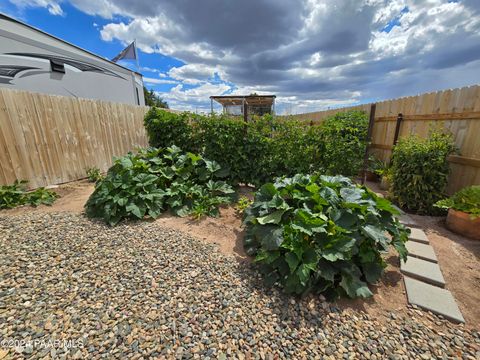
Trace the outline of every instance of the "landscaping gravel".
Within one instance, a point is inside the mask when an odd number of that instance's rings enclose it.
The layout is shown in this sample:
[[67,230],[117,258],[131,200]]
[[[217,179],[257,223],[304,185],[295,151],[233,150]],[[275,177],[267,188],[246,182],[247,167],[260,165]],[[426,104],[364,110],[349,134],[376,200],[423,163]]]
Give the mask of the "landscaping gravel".
[[379,359],[480,358],[480,335],[478,330],[472,330],[437,319],[438,326],[424,324],[415,317],[392,314],[388,322],[382,323],[364,313],[350,309],[342,311],[318,297],[310,297],[301,300],[284,295],[276,289],[265,289],[259,277],[249,264],[237,262],[234,257],[221,254],[214,247],[174,230],[160,227],[157,223],[144,222],[121,224],[113,228],[79,215],[62,213],[32,214],[0,216],[0,358],[133,358],[271,359],[282,358]]

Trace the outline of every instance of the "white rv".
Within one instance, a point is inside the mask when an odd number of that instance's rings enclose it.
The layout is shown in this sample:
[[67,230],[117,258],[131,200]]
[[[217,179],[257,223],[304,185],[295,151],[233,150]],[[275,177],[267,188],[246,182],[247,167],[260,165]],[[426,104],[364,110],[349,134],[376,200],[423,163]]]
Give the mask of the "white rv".
[[139,105],[145,105],[142,75],[76,46],[0,13],[0,86],[8,88],[66,96],[70,96]]

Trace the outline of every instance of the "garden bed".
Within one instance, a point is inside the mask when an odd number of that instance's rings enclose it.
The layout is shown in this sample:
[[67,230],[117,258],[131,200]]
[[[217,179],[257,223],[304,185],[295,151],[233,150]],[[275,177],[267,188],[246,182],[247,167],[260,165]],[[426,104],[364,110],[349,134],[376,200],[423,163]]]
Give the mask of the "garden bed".
[[[480,263],[477,259],[480,255],[480,244],[446,230],[442,225],[442,218],[411,215],[420,226],[425,229],[439,258],[448,288],[454,295],[467,322],[467,327],[480,323],[480,311],[477,305],[480,301],[480,280],[477,275],[480,271]],[[220,253],[228,256],[232,255],[240,263],[252,261],[245,253],[243,249],[243,232],[241,216],[236,210],[234,205],[224,206],[220,209],[221,216],[217,218],[205,217],[199,220],[178,217],[168,214],[161,215],[157,220],[148,222],[148,226],[160,226],[177,230],[203,242],[213,244]],[[374,293],[374,298],[357,300],[345,299],[339,300],[337,304],[339,308],[365,312],[378,318],[379,322],[389,322],[389,312],[408,314],[407,303],[401,275],[398,267],[399,259],[392,251],[387,257],[388,266],[382,279],[378,286],[371,287]],[[93,190],[93,185],[86,181],[78,181],[59,186],[55,191],[62,195],[52,206],[41,206],[37,208],[25,207],[0,211],[2,215],[18,215],[34,213],[73,213],[80,214],[83,210],[83,206]],[[253,188],[242,187],[239,194],[252,197]],[[379,191],[376,183],[367,183],[373,190]]]
[[[2,349],[0,355],[34,357],[67,355],[74,358],[127,357],[151,357],[248,358],[257,356],[268,358],[312,358],[328,355],[331,359],[354,355],[380,359],[386,357],[409,358],[471,355],[478,357],[480,334],[470,326],[457,325],[404,305],[394,309],[383,308],[377,313],[371,313],[379,294],[390,289],[384,284],[379,286],[377,293],[366,305],[365,312],[357,309],[352,301],[331,305],[317,295],[299,299],[284,294],[276,289],[266,289],[260,276],[249,265],[235,259],[234,255],[221,253],[213,247],[186,233],[166,226],[166,219],[149,222],[128,222],[110,227],[99,221],[93,221],[77,213],[57,212],[45,213],[40,208],[22,213],[0,212],[1,247],[0,264],[0,291],[1,295],[0,338],[46,341],[53,338],[81,343],[83,347],[50,349],[39,346]],[[401,283],[397,282],[393,286],[398,289]]]

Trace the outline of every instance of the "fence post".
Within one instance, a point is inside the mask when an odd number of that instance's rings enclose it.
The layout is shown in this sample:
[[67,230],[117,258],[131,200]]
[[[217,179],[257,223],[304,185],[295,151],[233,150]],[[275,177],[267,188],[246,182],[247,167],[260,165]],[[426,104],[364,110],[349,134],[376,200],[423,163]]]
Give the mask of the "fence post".
[[375,115],[376,107],[376,103],[371,104],[369,123],[367,135],[367,144],[365,150],[363,166],[362,171],[362,178],[361,183],[364,184],[366,180],[366,171],[368,164],[368,156],[370,144],[371,139],[373,130]]
[[243,116],[245,124],[247,121],[248,123],[248,106],[247,101],[246,103],[244,99],[243,102]]
[[400,131],[401,124],[403,120],[403,114],[401,113],[399,113],[397,117],[395,133],[394,136],[393,145],[394,147],[397,143]]

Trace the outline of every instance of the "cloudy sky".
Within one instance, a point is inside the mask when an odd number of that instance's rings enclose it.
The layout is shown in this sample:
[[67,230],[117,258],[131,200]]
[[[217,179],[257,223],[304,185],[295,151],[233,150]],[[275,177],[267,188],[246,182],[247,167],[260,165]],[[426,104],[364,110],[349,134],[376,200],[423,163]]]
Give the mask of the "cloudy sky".
[[[108,58],[115,56],[121,49],[136,38],[138,44],[141,69],[147,87],[155,89],[174,109],[205,110],[210,108],[209,95],[228,94],[272,93],[277,95],[277,110],[283,113],[297,113],[391,98],[480,83],[480,0],[446,1],[438,0],[335,0],[201,0],[9,0],[0,2],[1,11]],[[135,68],[135,63],[125,63],[128,67]]]

